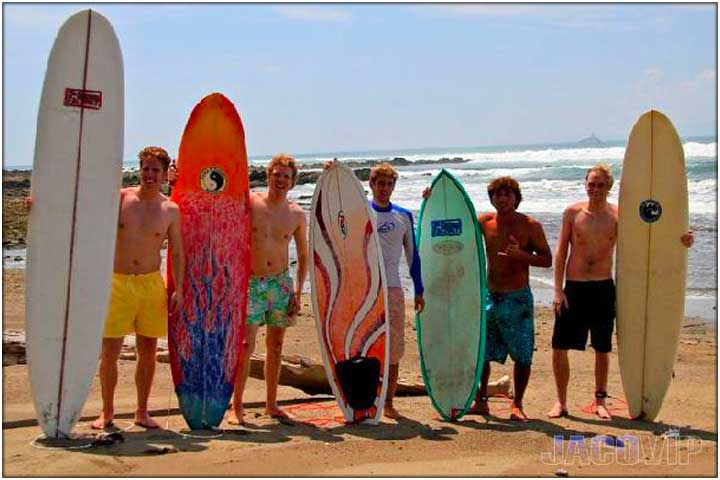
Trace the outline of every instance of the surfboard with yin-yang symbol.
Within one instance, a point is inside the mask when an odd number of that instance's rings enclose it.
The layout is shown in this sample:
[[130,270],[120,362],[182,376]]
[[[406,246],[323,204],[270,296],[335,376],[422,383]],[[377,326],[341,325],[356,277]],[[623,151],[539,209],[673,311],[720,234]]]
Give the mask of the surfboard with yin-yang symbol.
[[[233,104],[221,94],[214,93],[204,98],[192,111],[181,141],[178,158],[178,178],[171,197],[180,207],[183,248],[185,255],[185,269],[182,307],[178,313],[169,315],[169,344],[172,372],[181,411],[191,429],[214,427],[221,423],[232,394],[244,332],[250,257],[249,182],[243,125]],[[168,260],[168,276],[169,294],[173,292],[171,264]]]

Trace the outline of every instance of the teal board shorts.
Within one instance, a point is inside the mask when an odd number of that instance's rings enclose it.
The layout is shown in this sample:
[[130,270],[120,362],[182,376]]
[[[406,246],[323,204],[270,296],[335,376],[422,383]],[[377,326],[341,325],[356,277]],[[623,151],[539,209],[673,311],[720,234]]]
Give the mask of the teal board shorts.
[[492,361],[504,364],[509,353],[514,363],[531,366],[534,349],[534,321],[533,296],[529,286],[516,291],[506,292],[488,292],[486,305],[486,361]]
[[264,276],[251,276],[249,282],[249,290],[247,312],[247,325],[255,325],[260,326],[264,325],[285,328],[294,324],[294,317],[289,317],[287,313],[293,291],[293,281],[288,272],[286,271],[276,275]]

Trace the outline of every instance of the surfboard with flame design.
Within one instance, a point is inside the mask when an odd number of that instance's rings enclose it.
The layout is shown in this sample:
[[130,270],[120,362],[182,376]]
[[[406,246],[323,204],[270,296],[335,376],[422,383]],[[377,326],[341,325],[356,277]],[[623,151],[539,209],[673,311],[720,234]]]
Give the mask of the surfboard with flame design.
[[[191,429],[214,427],[221,423],[232,394],[243,339],[250,263],[249,241],[250,237],[248,168],[243,126],[234,105],[220,93],[214,93],[204,98],[192,111],[184,132],[179,149],[178,168],[179,175],[171,197],[180,207],[182,237],[185,256],[185,272],[182,308],[178,315],[171,315],[169,322],[169,348],[173,378],[182,414]],[[168,260],[168,292],[173,292],[171,264]]]
[[387,391],[389,348],[389,319],[386,302],[386,281],[381,249],[376,229],[375,216],[370,208],[361,185],[351,169],[340,163],[325,171],[317,182],[312,202],[310,225],[310,245],[312,256],[311,280],[313,305],[320,346],[329,382],[347,422],[379,423]]

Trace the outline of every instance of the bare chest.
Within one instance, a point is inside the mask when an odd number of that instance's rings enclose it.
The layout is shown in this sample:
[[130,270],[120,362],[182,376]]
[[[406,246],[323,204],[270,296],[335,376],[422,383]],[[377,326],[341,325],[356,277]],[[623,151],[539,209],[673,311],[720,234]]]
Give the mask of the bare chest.
[[271,208],[261,205],[258,206],[254,205],[251,209],[251,222],[253,235],[276,241],[289,240],[297,226],[297,220],[289,208]]
[[147,205],[135,200],[124,201],[121,207],[118,226],[120,233],[145,236],[150,237],[164,238],[168,228],[168,220],[161,206],[155,203]]
[[573,224],[573,240],[578,243],[614,243],[616,238],[617,226],[617,221],[610,214],[593,214],[579,213]]
[[504,251],[511,242],[510,237],[513,237],[518,242],[520,249],[527,250],[529,242],[529,236],[527,229],[516,223],[498,225],[497,221],[491,220],[484,225],[483,231],[487,248],[490,253],[496,253],[500,251]]

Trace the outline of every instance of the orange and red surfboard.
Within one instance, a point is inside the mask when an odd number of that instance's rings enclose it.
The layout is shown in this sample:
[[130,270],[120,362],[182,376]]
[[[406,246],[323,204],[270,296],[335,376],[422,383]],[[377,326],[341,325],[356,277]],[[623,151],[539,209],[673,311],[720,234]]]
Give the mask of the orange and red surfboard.
[[[192,111],[182,137],[177,161],[179,174],[171,198],[180,207],[182,238],[185,257],[185,270],[182,308],[177,315],[169,315],[169,347],[173,379],[181,411],[189,427],[194,429],[215,427],[221,423],[233,391],[235,377],[243,341],[250,259],[249,181],[243,124],[233,104],[221,93],[213,93],[204,98]],[[168,294],[173,292],[171,264],[168,260]]]
[[351,169],[344,165],[337,164],[323,173],[316,186],[311,209],[310,230],[310,247],[312,255],[311,281],[313,306],[321,351],[330,385],[347,422],[362,422],[377,423],[381,416],[387,391],[390,330],[388,320],[385,272],[374,213],[370,209],[362,187]]

